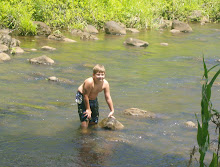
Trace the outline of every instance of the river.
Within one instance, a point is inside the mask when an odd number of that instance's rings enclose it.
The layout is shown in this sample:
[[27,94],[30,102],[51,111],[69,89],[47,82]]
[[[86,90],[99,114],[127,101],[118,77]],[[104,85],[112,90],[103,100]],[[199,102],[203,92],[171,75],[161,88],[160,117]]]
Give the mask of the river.
[[[187,120],[196,123],[195,113],[200,115],[201,81],[203,70],[202,56],[204,55],[208,68],[212,67],[220,57],[220,24],[208,24],[204,26],[192,23],[193,33],[172,34],[168,30],[160,31],[154,30],[142,31],[136,34],[129,33],[123,36],[106,35],[102,32],[96,36],[100,39],[96,41],[83,41],[67,32],[63,32],[66,37],[76,40],[76,43],[70,43],[50,40],[43,37],[15,37],[21,41],[21,46],[26,53],[11,56],[12,60],[0,64],[0,166],[4,167],[9,166],[64,166],[85,167],[89,166],[106,167],[142,166],[155,167],[161,166],[166,167],[173,166],[186,167],[189,160],[191,150],[196,143],[197,128],[186,128],[184,124]],[[104,65],[106,69],[106,78],[110,84],[111,94],[115,109],[115,117],[126,127],[122,130],[116,131],[105,130],[98,127],[90,127],[87,134],[82,133],[76,104],[74,99],[77,88],[86,78],[92,76],[92,66],[98,63]],[[155,119],[148,119],[140,117],[131,117],[123,114],[124,110],[133,107],[153,112],[159,116]],[[46,55],[54,60],[56,64],[51,66],[30,64],[26,59]],[[126,46],[122,43],[129,37],[134,37],[149,42],[149,46],[145,48]],[[220,86],[212,86],[212,102],[215,109],[220,110]],[[102,93],[98,96],[100,109],[100,120],[107,117],[109,110]],[[46,79],[52,75],[70,81],[66,83],[51,82]],[[39,48],[46,45],[56,48],[56,51],[43,51]],[[210,155],[208,152],[206,161],[210,162]],[[162,42],[168,43],[168,46],[160,46]],[[213,129],[210,136],[216,136]],[[193,166],[200,166],[194,161]],[[31,51],[31,47],[38,51]],[[215,72],[210,72],[211,77]]]

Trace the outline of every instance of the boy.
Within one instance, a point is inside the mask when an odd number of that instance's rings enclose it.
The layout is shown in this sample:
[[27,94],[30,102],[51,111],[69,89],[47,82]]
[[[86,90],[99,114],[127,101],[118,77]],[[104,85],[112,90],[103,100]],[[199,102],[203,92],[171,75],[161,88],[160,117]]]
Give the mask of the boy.
[[93,69],[93,77],[87,78],[82,85],[79,86],[76,96],[76,101],[78,105],[78,111],[81,123],[81,127],[86,128],[88,127],[88,124],[96,124],[98,123],[99,111],[99,107],[97,98],[98,94],[104,90],[105,99],[107,103],[110,110],[108,117],[113,117],[114,109],[112,100],[110,94],[110,88],[109,84],[105,78],[105,69],[103,65],[101,65],[97,64]]

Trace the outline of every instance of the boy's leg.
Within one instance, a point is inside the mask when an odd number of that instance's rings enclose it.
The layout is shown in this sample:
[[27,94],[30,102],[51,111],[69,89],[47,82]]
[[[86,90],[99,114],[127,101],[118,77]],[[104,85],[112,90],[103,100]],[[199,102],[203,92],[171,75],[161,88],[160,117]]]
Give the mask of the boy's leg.
[[81,123],[81,127],[83,128],[87,128],[89,123],[89,121],[84,121],[82,122]]

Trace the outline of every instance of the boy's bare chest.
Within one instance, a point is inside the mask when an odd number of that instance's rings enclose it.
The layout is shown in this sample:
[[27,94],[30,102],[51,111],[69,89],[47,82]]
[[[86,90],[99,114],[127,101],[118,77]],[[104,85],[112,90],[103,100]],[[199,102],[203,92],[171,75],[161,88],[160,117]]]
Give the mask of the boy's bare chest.
[[91,91],[91,93],[98,93],[102,91],[103,91],[104,87],[102,83],[101,85],[94,85]]

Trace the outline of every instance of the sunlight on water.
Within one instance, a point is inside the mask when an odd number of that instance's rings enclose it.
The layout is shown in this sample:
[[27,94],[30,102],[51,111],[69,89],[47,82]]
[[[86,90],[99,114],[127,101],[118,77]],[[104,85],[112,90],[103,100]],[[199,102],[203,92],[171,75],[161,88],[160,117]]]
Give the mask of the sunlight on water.
[[[99,41],[82,41],[78,38],[66,32],[66,36],[77,41],[76,43],[68,43],[48,40],[43,37],[17,37],[21,42],[21,46],[26,52],[20,55],[11,56],[13,60],[0,64],[0,129],[1,133],[0,142],[0,166],[57,166],[156,166],[181,166],[185,167],[189,159],[189,152],[196,143],[196,129],[184,127],[184,123],[189,120],[195,122],[195,113],[200,114],[201,78],[203,74],[202,57],[204,53],[208,68],[215,65],[215,60],[219,58],[220,32],[219,24],[202,26],[193,24],[194,33],[174,35],[167,31],[149,31],[136,34],[128,34],[124,36],[113,36],[102,33],[98,35]],[[114,103],[116,118],[125,125],[125,129],[120,131],[110,131],[104,130],[99,127],[88,129],[88,134],[83,134],[79,128],[80,122],[74,97],[78,86],[88,77],[92,76],[92,67],[97,63],[105,65],[106,71],[106,78],[109,82],[111,87],[111,93]],[[123,115],[123,110],[134,107],[157,113],[157,119],[148,119],[137,117],[131,117]],[[46,55],[55,60],[56,64],[52,66],[37,65],[29,64],[27,59],[42,55]],[[151,44],[146,48],[127,47],[123,43],[127,37],[132,37],[147,41]],[[106,117],[109,111],[102,92],[98,97],[100,106],[100,120]],[[220,86],[213,86],[212,101],[216,109],[220,108]],[[71,82],[65,83],[50,82],[46,79],[51,76],[65,79]],[[39,49],[45,44],[58,49],[50,52]],[[160,46],[161,42],[167,42],[169,46]],[[29,51],[32,48],[37,48],[36,52]]]

